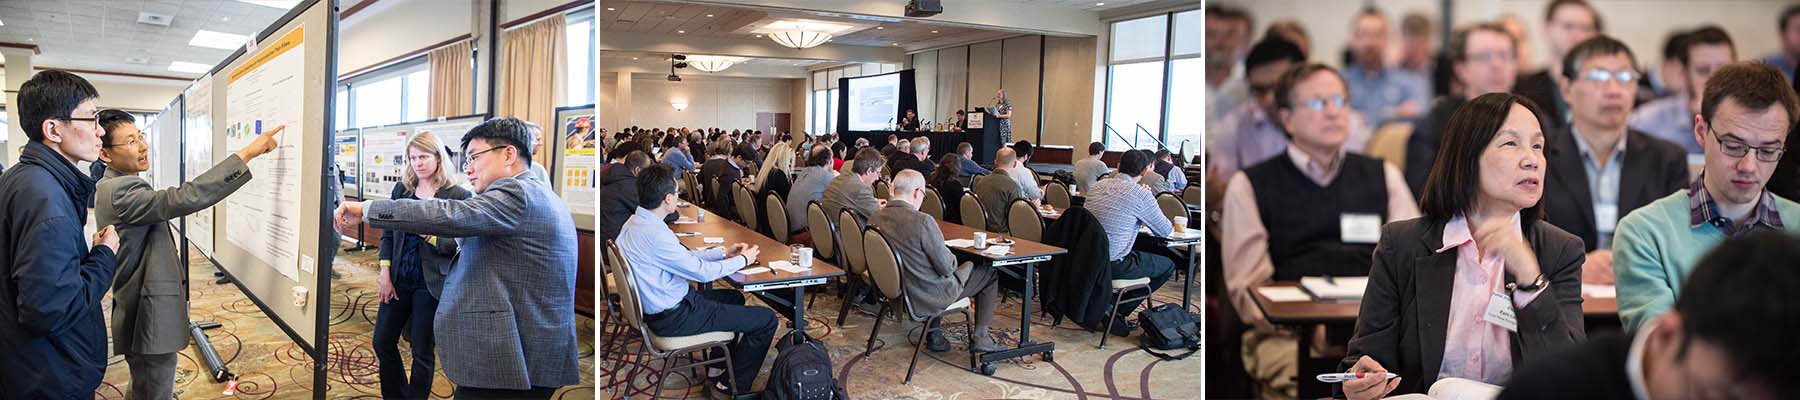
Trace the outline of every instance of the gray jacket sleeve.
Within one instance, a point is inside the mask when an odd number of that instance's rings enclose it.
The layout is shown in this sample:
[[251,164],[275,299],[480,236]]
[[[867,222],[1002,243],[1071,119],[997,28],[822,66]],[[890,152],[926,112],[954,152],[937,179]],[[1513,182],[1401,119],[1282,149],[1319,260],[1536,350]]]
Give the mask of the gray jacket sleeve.
[[416,234],[449,237],[468,237],[511,233],[521,228],[521,224],[528,214],[523,188],[516,178],[503,178],[495,182],[485,191],[466,200],[429,199],[425,200],[376,200],[365,203],[363,212],[364,222],[372,227],[383,229],[395,229]]
[[250,180],[252,176],[244,161],[233,154],[193,180],[174,188],[155,190],[144,180],[134,177],[119,177],[102,183],[112,187],[110,201],[120,224],[139,225],[171,220],[200,211],[223,200]]

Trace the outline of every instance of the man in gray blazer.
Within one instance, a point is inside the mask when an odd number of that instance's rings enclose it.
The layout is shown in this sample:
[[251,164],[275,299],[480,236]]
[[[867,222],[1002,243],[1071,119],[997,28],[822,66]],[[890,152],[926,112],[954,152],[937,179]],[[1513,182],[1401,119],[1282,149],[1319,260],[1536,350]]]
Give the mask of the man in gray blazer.
[[[810,202],[821,198],[829,182],[838,174],[830,168],[831,160],[830,150],[822,145],[812,146],[804,162],[805,167],[790,187],[784,207],[788,216],[790,234],[807,230],[809,225],[807,210]],[[827,218],[834,217],[827,214]]]
[[94,215],[98,226],[114,225],[120,236],[117,268],[112,285],[111,331],[114,353],[123,355],[131,376],[128,399],[172,399],[179,352],[187,346],[189,329],[187,265],[179,259],[180,247],[170,226],[172,220],[206,209],[229,196],[252,178],[247,162],[276,148],[276,135],[285,127],[277,127],[263,133],[234,155],[227,157],[203,174],[175,188],[157,190],[138,174],[149,170],[149,147],[130,114],[117,110],[104,110],[97,114],[97,122],[104,130],[100,160],[107,167],[97,186]]
[[828,183],[820,198],[821,205],[829,218],[836,218],[840,210],[847,208],[855,210],[859,219],[865,219],[876,211],[881,204],[873,195],[872,183],[879,179],[879,172],[885,161],[876,150],[866,148],[857,152],[855,159],[851,161],[850,174],[840,174]]
[[[935,218],[916,210],[924,196],[925,180],[917,170],[903,170],[896,175],[890,188],[890,202],[869,218],[869,225],[880,230],[891,246],[901,265],[902,282],[913,320],[921,322],[960,299],[974,297],[975,309],[972,352],[986,352],[1000,350],[988,333],[997,303],[997,289],[998,275],[986,264],[979,266],[966,262],[959,266],[947,245]],[[933,332],[927,339],[927,347],[934,352],[943,352],[949,347],[941,332]]]
[[579,383],[574,301],[577,255],[576,232],[568,207],[552,190],[547,178],[530,165],[533,126],[525,121],[505,117],[491,119],[471,129],[461,140],[468,161],[465,167],[476,195],[468,200],[383,200],[343,203],[337,211],[337,230],[353,233],[359,224],[450,238],[461,238],[460,254],[449,272],[435,319],[436,339],[446,374],[457,385],[456,398],[548,398],[561,386]]

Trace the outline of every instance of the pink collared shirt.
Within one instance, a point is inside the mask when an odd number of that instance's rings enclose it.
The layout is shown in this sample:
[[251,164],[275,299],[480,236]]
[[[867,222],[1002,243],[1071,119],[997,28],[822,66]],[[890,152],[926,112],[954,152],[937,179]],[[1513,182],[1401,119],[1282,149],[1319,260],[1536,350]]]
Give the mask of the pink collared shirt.
[[[1499,255],[1481,256],[1466,218],[1458,215],[1447,223],[1443,232],[1443,247],[1436,252],[1457,251],[1456,271],[1454,277],[1443,358],[1437,378],[1458,377],[1496,385],[1505,383],[1512,370],[1510,333],[1505,327],[1487,322],[1484,316],[1493,293],[1506,293],[1503,260]],[[1542,293],[1542,289],[1533,292],[1513,294],[1514,310],[1522,309]],[[1517,231],[1519,216],[1515,213],[1511,219],[1516,222],[1510,225]]]

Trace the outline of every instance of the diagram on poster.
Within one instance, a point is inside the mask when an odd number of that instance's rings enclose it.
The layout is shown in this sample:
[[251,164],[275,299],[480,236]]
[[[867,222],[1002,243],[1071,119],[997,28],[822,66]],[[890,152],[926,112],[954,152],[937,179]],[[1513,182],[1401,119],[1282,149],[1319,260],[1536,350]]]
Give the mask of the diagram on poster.
[[566,139],[564,148],[562,181],[563,197],[570,210],[593,210],[596,206],[596,172],[597,162],[596,149],[590,136],[593,135],[593,113],[567,115],[559,122],[560,132]]
[[247,62],[230,72],[226,94],[226,148],[236,149],[245,147],[264,131],[285,125],[284,133],[276,138],[280,144],[273,152],[255,159],[248,164],[254,178],[226,200],[224,205],[233,223],[228,224],[227,239],[273,268],[290,280],[298,281],[297,270],[299,265],[301,194],[303,146],[300,142],[308,128],[303,125],[304,93],[304,25],[300,25],[286,35],[264,47]]
[[[215,164],[212,155],[212,74],[200,78],[184,93],[183,140],[187,145],[184,152],[185,162],[185,177],[192,179],[202,174]],[[185,233],[191,243],[204,254],[211,255],[213,251],[214,210],[210,207],[188,216]]]
[[359,149],[362,159],[360,166],[362,173],[362,192],[365,199],[391,199],[393,185],[400,182],[407,167],[405,151],[410,132],[403,128],[368,128],[363,130],[363,146]]
[[350,195],[358,192],[359,171],[358,166],[359,142],[360,131],[356,130],[341,131],[336,135],[334,148],[337,165],[337,174],[344,194]]

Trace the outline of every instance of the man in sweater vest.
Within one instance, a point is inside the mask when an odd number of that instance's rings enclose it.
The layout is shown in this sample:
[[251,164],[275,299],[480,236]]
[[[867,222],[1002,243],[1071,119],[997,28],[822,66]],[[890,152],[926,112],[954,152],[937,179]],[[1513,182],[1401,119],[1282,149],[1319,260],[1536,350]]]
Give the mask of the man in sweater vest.
[[1221,224],[1223,269],[1230,299],[1242,322],[1254,328],[1244,334],[1244,363],[1251,377],[1267,390],[1262,397],[1295,397],[1297,333],[1270,325],[1252,299],[1251,287],[1277,280],[1297,280],[1304,276],[1367,276],[1373,251],[1383,223],[1419,217],[1420,211],[1399,170],[1383,161],[1345,151],[1350,124],[1347,86],[1338,71],[1321,64],[1308,64],[1289,71],[1280,80],[1275,90],[1277,113],[1291,140],[1285,152],[1237,173],[1227,185]]
[[1774,196],[1765,187],[1784,152],[1788,130],[1796,121],[1797,96],[1778,70],[1757,62],[1741,62],[1727,65],[1712,74],[1704,88],[1700,115],[1695,116],[1693,134],[1703,147],[1705,163],[1700,176],[1686,188],[1633,211],[1619,222],[1613,243],[1613,263],[1620,316],[1627,330],[1636,330],[1671,308],[1701,255],[1725,239],[1760,230],[1791,231],[1800,225],[1800,204]]

